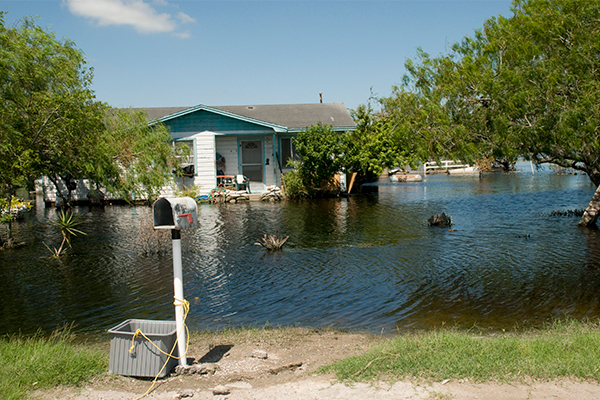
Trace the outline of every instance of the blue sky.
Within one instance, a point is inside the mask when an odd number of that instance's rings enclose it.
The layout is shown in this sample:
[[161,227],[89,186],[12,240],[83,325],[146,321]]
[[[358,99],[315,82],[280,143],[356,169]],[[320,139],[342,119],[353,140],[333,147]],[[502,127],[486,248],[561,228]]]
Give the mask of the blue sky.
[[351,109],[368,101],[371,91],[380,96],[390,95],[392,85],[401,82],[406,59],[414,57],[418,47],[433,55],[446,52],[450,45],[482,26],[485,19],[496,15],[510,16],[510,1],[474,0],[319,1],[283,0],[260,1],[148,0],[0,0],[0,10],[7,11],[4,24],[11,25],[24,16],[38,16],[37,25],[53,30],[58,38],[70,38],[85,53],[89,66],[94,68],[93,88],[98,99],[117,107],[158,107],[165,106],[277,104],[318,102],[321,91],[325,102],[342,102]]

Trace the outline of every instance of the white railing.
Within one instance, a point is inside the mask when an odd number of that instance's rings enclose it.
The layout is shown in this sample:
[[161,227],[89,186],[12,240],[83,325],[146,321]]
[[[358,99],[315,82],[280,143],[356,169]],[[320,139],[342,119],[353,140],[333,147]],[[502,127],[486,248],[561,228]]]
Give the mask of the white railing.
[[471,166],[467,164],[458,164],[454,161],[450,160],[442,160],[440,165],[437,164],[437,162],[427,162],[423,164],[424,174],[426,174],[430,171],[434,171],[439,170],[446,171],[454,169],[463,168],[468,168]]

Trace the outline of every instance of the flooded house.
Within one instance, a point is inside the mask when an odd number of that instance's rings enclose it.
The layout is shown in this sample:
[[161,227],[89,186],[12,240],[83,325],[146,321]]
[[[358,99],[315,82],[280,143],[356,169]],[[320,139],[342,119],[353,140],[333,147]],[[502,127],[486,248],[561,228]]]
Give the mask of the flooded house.
[[[173,146],[185,146],[189,148],[188,156],[182,158],[181,165],[183,176],[175,178],[176,188],[197,186],[202,194],[206,194],[216,187],[223,176],[235,178],[246,177],[251,193],[258,193],[273,185],[280,186],[282,174],[292,169],[288,161],[297,159],[292,138],[308,127],[320,123],[331,126],[337,132],[355,131],[356,127],[353,119],[343,103],[312,103],[305,104],[250,105],[246,106],[215,106],[199,105],[191,107],[168,107],[144,108],[148,116],[149,125],[160,121],[168,128],[174,140]],[[44,198],[45,202],[54,202],[56,198],[56,190],[48,180],[43,182]],[[81,180],[74,194],[76,200],[86,200],[88,195],[87,185]]]

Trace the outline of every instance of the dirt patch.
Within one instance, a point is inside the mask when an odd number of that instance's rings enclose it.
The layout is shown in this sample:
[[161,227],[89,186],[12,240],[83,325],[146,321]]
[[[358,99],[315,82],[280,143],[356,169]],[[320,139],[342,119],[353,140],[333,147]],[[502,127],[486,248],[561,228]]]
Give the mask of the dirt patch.
[[[362,353],[375,344],[381,342],[382,338],[364,334],[302,328],[264,329],[210,333],[195,333],[191,335],[189,354],[196,362],[216,366],[214,373],[189,375],[169,376],[158,381],[154,388],[145,398],[165,400],[179,398],[244,400],[257,399],[421,399],[569,399],[576,398],[580,400],[600,398],[600,384],[565,380],[547,382],[533,382],[529,384],[501,384],[493,383],[477,384],[466,381],[453,381],[418,383],[407,381],[396,382],[392,385],[384,383],[377,384],[359,383],[348,385],[336,382],[333,376],[316,374],[318,368],[349,356]],[[58,389],[34,393],[33,397],[38,399],[105,400],[135,399],[144,394],[151,386],[152,380],[109,375],[83,388]],[[212,389],[224,385],[230,393],[216,396]],[[107,352],[110,344],[103,344]]]

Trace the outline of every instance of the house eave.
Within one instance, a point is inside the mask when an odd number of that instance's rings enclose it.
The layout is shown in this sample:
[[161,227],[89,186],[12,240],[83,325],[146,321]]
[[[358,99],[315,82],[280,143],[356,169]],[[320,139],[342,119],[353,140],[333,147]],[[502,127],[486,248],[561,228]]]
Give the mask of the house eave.
[[[354,131],[356,130],[356,126],[335,126],[337,127],[332,127],[333,130],[337,132]],[[309,127],[305,127],[303,128],[291,128],[287,130],[287,133],[299,133],[305,131]]]
[[199,111],[205,111],[231,118],[265,127],[271,129],[277,133],[283,133],[288,132],[288,128],[283,126],[270,123],[248,117],[243,116],[226,111],[204,105],[197,105],[197,106],[172,114],[160,118],[149,122],[150,126],[159,122],[164,122],[189,114]]

